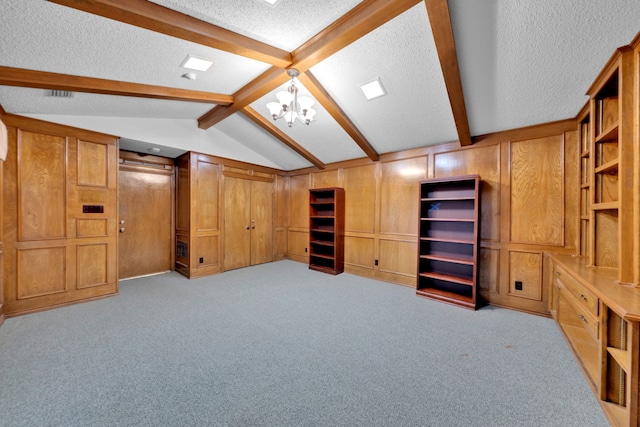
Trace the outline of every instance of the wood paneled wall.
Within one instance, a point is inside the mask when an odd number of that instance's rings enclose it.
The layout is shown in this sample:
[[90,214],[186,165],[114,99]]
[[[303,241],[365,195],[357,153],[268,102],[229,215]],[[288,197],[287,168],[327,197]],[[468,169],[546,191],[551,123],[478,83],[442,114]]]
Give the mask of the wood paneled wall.
[[[547,293],[543,286],[543,251],[576,253],[578,238],[578,177],[576,124],[573,119],[474,138],[474,145],[463,148],[454,143],[384,155],[375,163],[365,159],[328,165],[326,170],[305,169],[289,173],[289,224],[287,230],[288,258],[308,263],[308,189],[333,186],[345,188],[346,209],[345,228],[345,271],[413,287],[416,281],[418,193],[418,181],[423,178],[479,174],[481,178],[481,240],[479,282],[483,298],[492,304],[543,314],[547,313]],[[515,281],[523,282],[522,291],[515,288]]]
[[118,145],[115,137],[7,114],[4,119],[9,131],[9,150],[3,173],[3,233],[5,237],[4,270],[5,314],[14,315],[117,293],[117,167]]
[[230,177],[271,183],[273,190],[272,232],[273,237],[273,260],[284,259],[286,251],[286,229],[288,218],[286,211],[288,205],[287,180],[278,175],[279,171],[264,167],[198,153],[190,152],[177,159],[176,212],[176,271],[190,278],[200,277],[224,271],[224,199],[225,177]]

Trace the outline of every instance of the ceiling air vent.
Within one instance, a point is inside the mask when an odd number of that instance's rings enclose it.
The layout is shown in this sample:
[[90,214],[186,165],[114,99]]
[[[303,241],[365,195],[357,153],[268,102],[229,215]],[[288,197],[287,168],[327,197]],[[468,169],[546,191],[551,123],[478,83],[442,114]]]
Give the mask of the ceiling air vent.
[[46,95],[44,95],[48,97],[65,98],[72,98],[74,94],[75,93],[71,91],[59,90],[55,90],[51,89],[46,91]]

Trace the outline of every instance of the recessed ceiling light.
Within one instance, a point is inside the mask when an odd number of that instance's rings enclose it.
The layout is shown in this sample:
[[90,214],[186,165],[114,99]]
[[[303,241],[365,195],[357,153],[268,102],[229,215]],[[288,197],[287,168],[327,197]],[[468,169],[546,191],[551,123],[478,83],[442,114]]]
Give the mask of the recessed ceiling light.
[[206,71],[213,65],[213,61],[208,60],[188,55],[186,59],[182,62],[181,67],[195,70],[200,71]]
[[367,99],[367,100],[371,100],[383,96],[387,94],[379,78],[376,79],[367,83],[360,85],[362,91]]

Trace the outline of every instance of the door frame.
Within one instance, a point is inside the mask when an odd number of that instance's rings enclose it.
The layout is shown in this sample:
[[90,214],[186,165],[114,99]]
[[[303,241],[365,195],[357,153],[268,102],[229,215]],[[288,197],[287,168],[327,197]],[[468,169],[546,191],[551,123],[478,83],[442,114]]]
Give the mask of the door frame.
[[[155,174],[169,175],[171,178],[170,188],[171,186],[170,225],[170,271],[175,271],[175,255],[176,239],[175,226],[176,204],[176,173],[177,169],[174,159],[150,155],[142,155],[138,153],[123,150],[119,150],[118,169],[118,177],[121,170],[128,171]],[[117,269],[116,274],[119,280],[128,280],[128,278],[123,279],[119,279],[120,255],[120,232],[118,232],[116,245],[117,249]],[[118,190],[117,204],[118,210],[117,228],[120,229],[120,195]],[[119,187],[119,178],[117,186]]]

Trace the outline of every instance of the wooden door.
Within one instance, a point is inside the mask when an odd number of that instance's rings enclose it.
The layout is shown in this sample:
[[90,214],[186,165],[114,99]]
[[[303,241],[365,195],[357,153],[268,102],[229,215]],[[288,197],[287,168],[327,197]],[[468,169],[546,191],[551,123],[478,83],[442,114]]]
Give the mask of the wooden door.
[[273,224],[272,201],[272,183],[225,177],[225,247],[224,264],[225,270],[230,270],[273,261],[273,251],[272,232]]
[[251,262],[251,212],[250,208],[251,200],[251,181],[243,179],[239,179],[226,177],[225,180],[224,236],[224,266],[225,270],[229,270],[249,266]]
[[272,183],[268,182],[255,181],[251,181],[251,265],[259,264],[273,261],[273,254],[272,231],[273,226],[272,195]]
[[172,264],[172,201],[173,193],[172,189],[173,181],[171,172],[136,170],[129,168],[125,170],[121,167],[119,174],[119,278],[123,279],[157,273],[171,270]]

